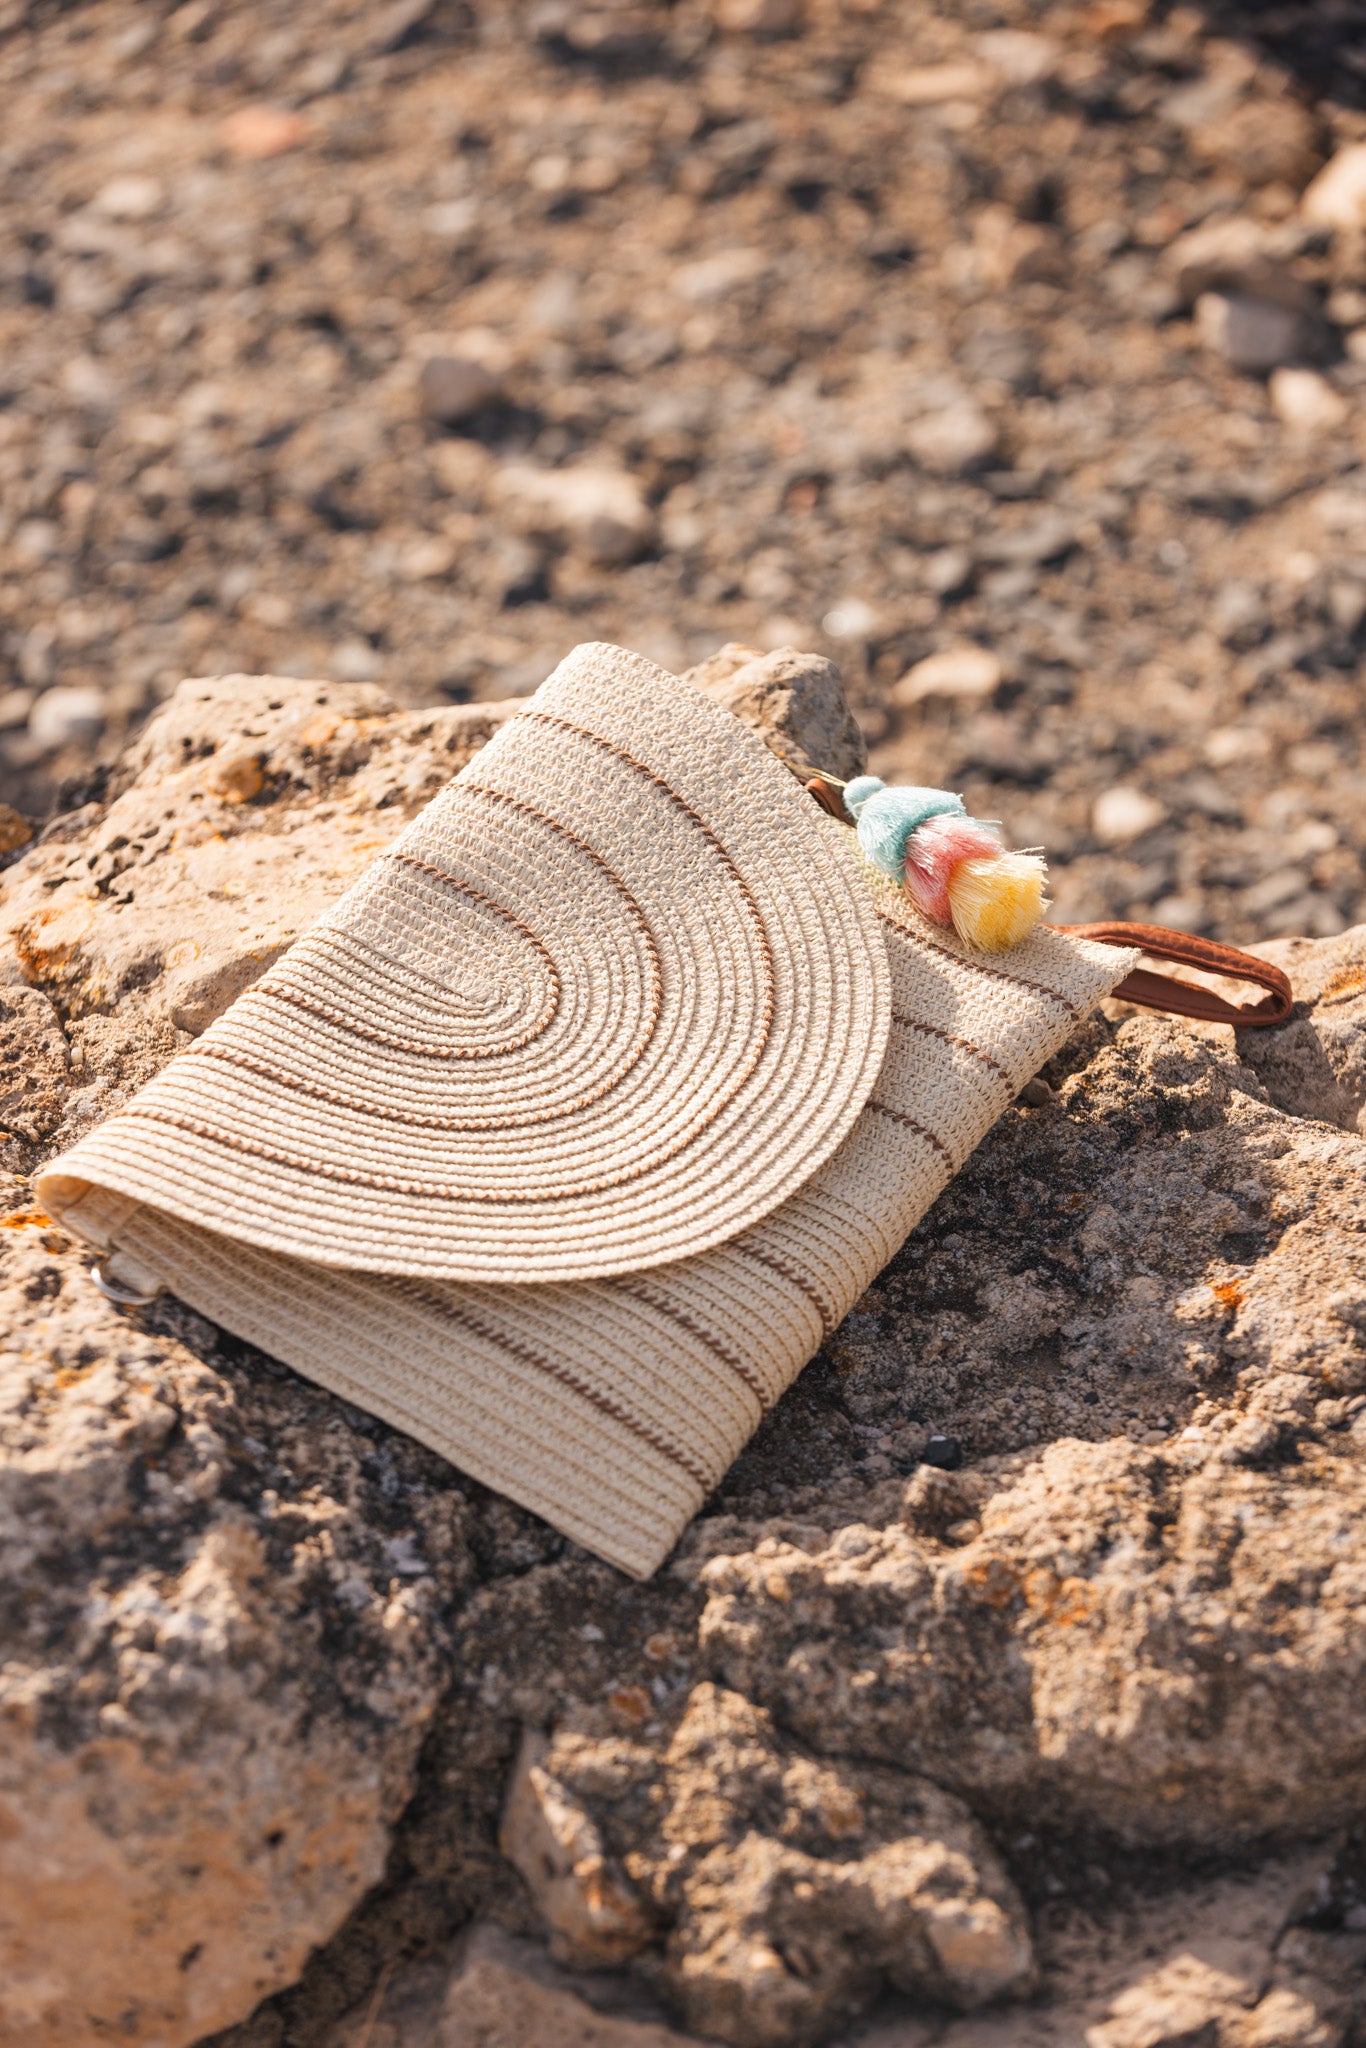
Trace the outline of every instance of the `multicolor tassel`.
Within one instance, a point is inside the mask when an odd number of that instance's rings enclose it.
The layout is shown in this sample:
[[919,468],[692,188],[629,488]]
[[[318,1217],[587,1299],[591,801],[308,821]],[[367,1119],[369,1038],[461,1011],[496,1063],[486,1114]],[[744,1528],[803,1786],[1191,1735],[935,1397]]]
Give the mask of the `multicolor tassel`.
[[992,828],[967,816],[961,797],[942,790],[886,785],[876,776],[860,776],[845,786],[844,805],[856,822],[860,849],[875,867],[903,883],[915,906],[932,922],[955,929],[966,944],[981,952],[1003,952],[1026,938],[1044,909],[1045,863],[1040,855],[1007,851]]

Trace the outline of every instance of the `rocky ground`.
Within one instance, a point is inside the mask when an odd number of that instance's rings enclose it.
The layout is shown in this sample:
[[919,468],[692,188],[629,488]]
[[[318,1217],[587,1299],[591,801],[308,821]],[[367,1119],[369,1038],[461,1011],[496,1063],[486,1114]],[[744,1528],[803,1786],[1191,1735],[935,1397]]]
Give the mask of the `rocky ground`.
[[530,687],[580,638],[619,639],[681,668],[728,638],[819,647],[839,657],[881,769],[952,784],[1054,859],[1061,908],[1076,917],[1140,912],[1233,939],[1339,931],[1365,916],[1358,664],[1366,620],[1366,180],[1351,150],[1366,139],[1365,26],[1348,0],[1260,9],[1123,0],[963,0],[935,11],[867,0],[323,1],[5,3],[0,30],[0,774],[23,813],[79,797],[93,770],[183,674],[257,671],[378,681],[409,705],[491,698]]
[[[183,685],[116,769],[105,795],[56,821],[9,873],[0,919],[3,1166],[0,1787],[0,2030],[8,2048],[191,2048],[661,2048],[703,2038],[762,2048],[1357,2048],[1366,2030],[1366,1760],[1359,1709],[1366,1672],[1365,930],[1272,944],[1301,997],[1293,1022],[1267,1034],[1112,1013],[1086,1023],[996,1130],[762,1428],[663,1571],[636,1586],[414,1445],[167,1300],[127,1313],[96,1296],[79,1250],[34,1210],[24,1177],[198,1032],[487,737],[506,707],[393,710],[375,686],[236,677]],[[841,732],[829,665],[776,656],[720,686],[778,747]]]
[[[1366,35],[1348,4],[1275,7],[748,0],[593,6],[0,0],[0,798],[0,1061],[3,1728],[0,2034],[16,2047],[655,2048],[706,2036],[750,2048],[1347,2048],[1365,2038],[1366,1280],[1360,1213],[1366,1055],[1360,659],[1366,624]],[[775,1413],[659,1579],[634,1588],[413,1446],[169,1303],[129,1316],[92,1295],[78,1251],[32,1211],[24,1176],[198,1032],[397,830],[571,644],[618,639],[681,669],[730,639],[834,655],[881,773],[949,783],[1051,857],[1060,915],[1142,914],[1272,950],[1296,979],[1296,1021],[1263,1035],[1110,1014],[1076,1035],[1031,1106],[1017,1105]]]

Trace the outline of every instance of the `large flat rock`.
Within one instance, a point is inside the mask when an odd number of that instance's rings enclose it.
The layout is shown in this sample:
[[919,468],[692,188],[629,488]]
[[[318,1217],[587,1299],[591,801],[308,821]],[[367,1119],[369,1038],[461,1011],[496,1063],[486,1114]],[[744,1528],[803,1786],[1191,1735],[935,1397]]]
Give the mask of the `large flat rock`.
[[[415,1949],[437,1953],[476,1912],[573,1952],[576,1930],[614,1928],[612,1958],[694,2033],[781,2048],[833,2037],[890,1986],[959,2048],[1005,2042],[1041,1965],[1026,2038],[1061,2042],[1082,2006],[1099,2048],[1181,2039],[1268,2043],[1298,1997],[1305,2044],[1339,2042],[1351,1998],[1264,1974],[1185,2034],[1152,2032],[1137,2003],[1137,1951],[1102,1996],[1061,1986],[1049,1915],[1140,1868],[1170,1886],[1349,1828],[1366,1806],[1359,1708],[1366,1677],[1366,1297],[1361,1136],[1366,930],[1283,949],[1303,1002],[1283,1033],[1247,1034],[1116,1013],[1087,1023],[1048,1069],[1048,1099],[1012,1109],[759,1433],[664,1571],[635,1586],[383,1426],[333,1400],[171,1302],[122,1313],[93,1293],[79,1252],[31,1209],[22,1176],[151,1073],[275,955],[507,715],[501,706],[395,713],[369,688],[260,679],[185,685],[116,774],[109,799],[59,821],[5,876],[0,1082],[9,1211],[0,1239],[4,1658],[0,2030],[18,2048],[181,2047],[227,2027],[233,2048],[312,2048]],[[506,1828],[519,1759],[551,1788],[554,1897]],[[508,2011],[541,2010],[486,1963],[482,2004],[441,2021],[452,2041],[505,2041]],[[1277,1921],[1282,1947],[1353,1926],[1347,1879]],[[756,724],[800,699],[781,663],[754,679]],[[1230,2032],[1275,1993],[1262,2032]]]

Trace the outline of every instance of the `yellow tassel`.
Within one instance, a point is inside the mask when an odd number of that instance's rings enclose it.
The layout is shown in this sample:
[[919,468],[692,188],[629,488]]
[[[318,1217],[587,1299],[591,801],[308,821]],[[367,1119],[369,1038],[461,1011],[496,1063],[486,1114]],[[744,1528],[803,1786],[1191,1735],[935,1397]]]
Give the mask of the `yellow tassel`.
[[947,886],[954,926],[965,942],[978,951],[1000,953],[1021,942],[1036,925],[1044,908],[1045,863],[1038,854],[1007,852],[997,857],[970,858],[955,865]]

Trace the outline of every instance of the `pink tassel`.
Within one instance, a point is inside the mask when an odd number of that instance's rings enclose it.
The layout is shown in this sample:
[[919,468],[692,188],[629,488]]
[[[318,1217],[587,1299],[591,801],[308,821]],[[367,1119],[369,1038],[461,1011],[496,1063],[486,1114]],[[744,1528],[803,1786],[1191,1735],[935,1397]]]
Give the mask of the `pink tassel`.
[[999,857],[1003,850],[1000,838],[981,823],[966,817],[946,815],[930,818],[911,835],[906,847],[905,888],[921,914],[933,922],[950,929],[954,923],[949,895],[949,882],[955,868],[966,859]]

